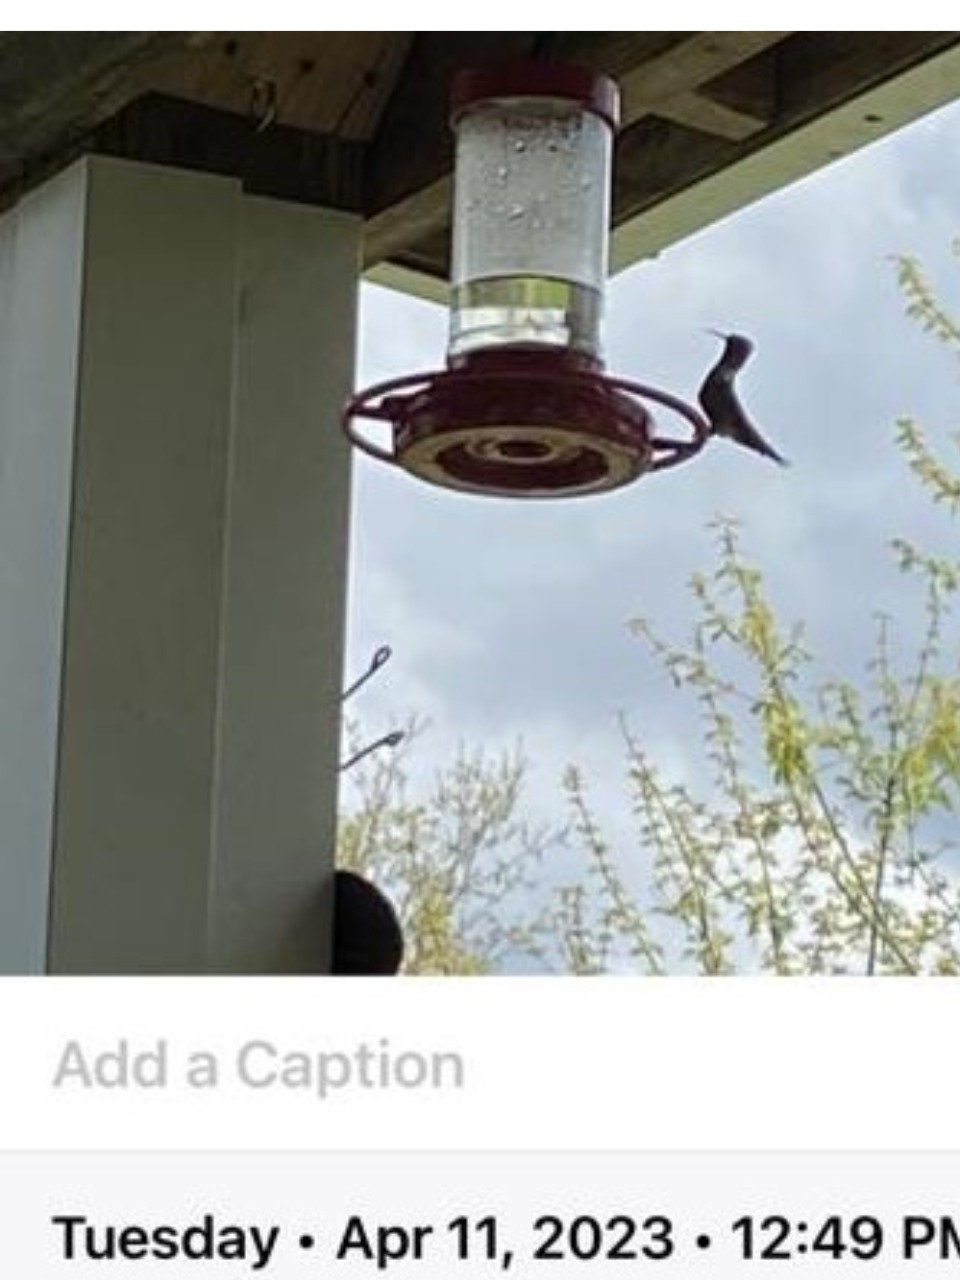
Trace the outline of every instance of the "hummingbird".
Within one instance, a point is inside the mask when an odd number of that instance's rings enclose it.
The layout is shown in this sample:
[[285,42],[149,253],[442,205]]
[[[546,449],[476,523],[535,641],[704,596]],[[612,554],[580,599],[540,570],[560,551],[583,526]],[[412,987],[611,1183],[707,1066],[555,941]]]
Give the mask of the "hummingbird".
[[742,335],[709,330],[724,341],[724,348],[718,361],[709,371],[698,392],[698,400],[708,420],[712,434],[726,437],[741,445],[773,460],[782,465],[787,465],[786,460],[766,441],[750,419],[740,402],[734,386],[736,375],[753,353],[754,345],[751,340]]

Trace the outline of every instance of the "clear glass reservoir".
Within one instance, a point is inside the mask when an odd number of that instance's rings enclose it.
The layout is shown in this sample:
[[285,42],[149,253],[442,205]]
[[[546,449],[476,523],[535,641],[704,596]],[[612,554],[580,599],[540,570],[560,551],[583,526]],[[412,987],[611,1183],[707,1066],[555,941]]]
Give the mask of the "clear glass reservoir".
[[601,359],[601,323],[607,266],[611,155],[617,105],[616,88],[608,78],[560,65],[531,64],[505,72],[464,72],[454,92],[456,155],[449,356],[456,357],[502,345],[542,345],[565,348]]

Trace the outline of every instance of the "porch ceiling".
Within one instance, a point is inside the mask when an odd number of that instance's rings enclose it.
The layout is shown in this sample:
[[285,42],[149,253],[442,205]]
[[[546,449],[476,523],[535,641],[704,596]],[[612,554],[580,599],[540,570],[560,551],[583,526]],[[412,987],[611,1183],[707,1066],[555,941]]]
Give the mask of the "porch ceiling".
[[236,176],[253,192],[351,210],[365,217],[365,266],[374,276],[419,292],[440,292],[448,269],[451,147],[446,107],[449,79],[455,68],[524,56],[576,61],[612,74],[622,85],[624,125],[617,146],[614,200],[614,266],[621,267],[952,99],[960,92],[960,32],[918,32],[292,33],[0,32],[0,208],[85,151]]

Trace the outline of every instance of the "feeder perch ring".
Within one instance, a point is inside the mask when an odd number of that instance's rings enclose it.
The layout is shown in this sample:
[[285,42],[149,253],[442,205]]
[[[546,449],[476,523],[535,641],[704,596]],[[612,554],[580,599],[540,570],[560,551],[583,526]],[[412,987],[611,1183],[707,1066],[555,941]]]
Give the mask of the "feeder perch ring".
[[[395,378],[364,390],[347,404],[343,417],[344,430],[353,444],[370,456],[439,486],[493,496],[566,497],[603,492],[624,486],[648,472],[663,470],[689,460],[704,446],[710,429],[699,411],[667,392],[625,379],[607,377],[588,361],[574,367],[560,367],[544,353],[527,351],[488,360],[476,357],[444,370]],[[664,435],[657,431],[651,405],[680,417],[687,431],[683,436]],[[359,426],[361,418],[392,425],[392,449],[371,440]]]

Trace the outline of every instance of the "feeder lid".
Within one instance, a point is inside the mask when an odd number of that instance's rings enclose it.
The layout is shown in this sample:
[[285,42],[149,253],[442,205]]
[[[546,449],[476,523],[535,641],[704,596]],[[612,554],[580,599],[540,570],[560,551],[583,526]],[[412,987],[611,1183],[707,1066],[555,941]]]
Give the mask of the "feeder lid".
[[615,81],[608,76],[578,65],[526,60],[462,70],[454,76],[451,92],[451,118],[454,123],[461,114],[481,102],[507,98],[536,98],[565,99],[579,104],[585,109],[599,116],[615,131],[619,123],[619,90]]

